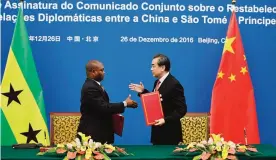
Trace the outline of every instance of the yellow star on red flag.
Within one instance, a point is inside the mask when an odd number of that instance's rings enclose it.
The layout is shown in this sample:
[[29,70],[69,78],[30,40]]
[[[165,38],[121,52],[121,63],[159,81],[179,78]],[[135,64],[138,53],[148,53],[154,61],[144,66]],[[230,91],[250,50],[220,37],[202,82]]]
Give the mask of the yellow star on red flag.
[[232,81],[236,81],[236,75],[235,75],[231,73],[231,76],[227,78],[231,79],[230,80],[232,83]]
[[217,74],[217,78],[221,78],[222,79],[224,75],[225,74],[221,71]]
[[244,76],[246,72],[248,72],[246,68],[247,67],[241,67],[241,71],[240,71]]
[[232,53],[232,54],[236,54],[235,53],[232,47],[232,44],[236,38],[237,37],[228,38],[227,36],[225,42],[223,52],[224,54],[226,50],[227,51],[228,51]]

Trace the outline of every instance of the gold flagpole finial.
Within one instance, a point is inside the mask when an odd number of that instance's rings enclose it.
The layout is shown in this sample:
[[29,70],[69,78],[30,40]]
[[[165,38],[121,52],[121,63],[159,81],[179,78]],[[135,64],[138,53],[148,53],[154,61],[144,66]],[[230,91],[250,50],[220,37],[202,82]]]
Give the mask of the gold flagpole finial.
[[232,0],[232,4],[235,5],[236,4],[236,0]]

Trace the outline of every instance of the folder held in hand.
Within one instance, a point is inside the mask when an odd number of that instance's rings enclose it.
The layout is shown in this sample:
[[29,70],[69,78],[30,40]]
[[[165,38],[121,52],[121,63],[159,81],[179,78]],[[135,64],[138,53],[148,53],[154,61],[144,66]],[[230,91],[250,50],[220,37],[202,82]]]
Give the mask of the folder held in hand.
[[157,120],[163,118],[164,118],[161,101],[160,96],[158,91],[154,92],[143,94],[140,95],[144,112],[146,123],[147,127],[148,126],[155,124],[155,120]]
[[113,127],[114,133],[118,135],[118,136],[122,136],[124,124],[124,116],[120,114],[115,114],[112,116],[113,120]]

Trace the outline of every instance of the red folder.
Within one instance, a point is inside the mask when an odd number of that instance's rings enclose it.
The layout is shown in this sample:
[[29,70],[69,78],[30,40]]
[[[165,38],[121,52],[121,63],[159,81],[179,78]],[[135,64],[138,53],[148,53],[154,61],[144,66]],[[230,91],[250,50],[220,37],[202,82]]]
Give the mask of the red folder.
[[113,120],[113,127],[114,133],[118,135],[118,136],[122,136],[124,123],[124,116],[120,114],[115,114],[112,116]]
[[163,118],[164,118],[161,102],[159,92],[157,91],[155,92],[154,92],[143,94],[140,95],[144,112],[146,123],[147,127],[148,126],[155,124],[155,120],[157,120]]

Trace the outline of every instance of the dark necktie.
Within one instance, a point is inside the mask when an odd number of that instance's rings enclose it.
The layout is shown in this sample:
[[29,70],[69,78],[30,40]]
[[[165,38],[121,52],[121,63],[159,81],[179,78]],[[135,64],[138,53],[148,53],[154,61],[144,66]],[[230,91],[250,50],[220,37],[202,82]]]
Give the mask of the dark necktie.
[[104,94],[106,99],[109,101],[109,98],[107,93],[102,85],[100,85]]

